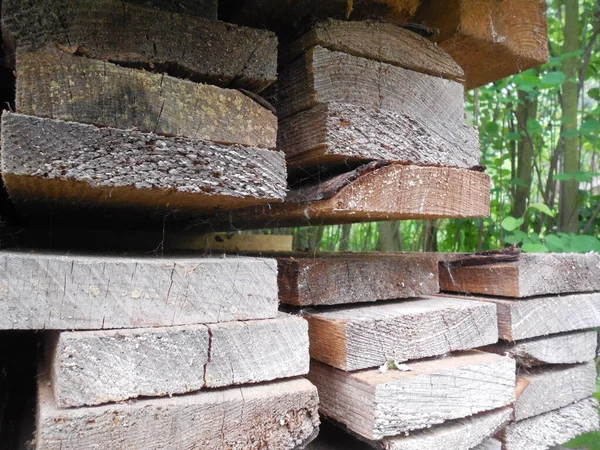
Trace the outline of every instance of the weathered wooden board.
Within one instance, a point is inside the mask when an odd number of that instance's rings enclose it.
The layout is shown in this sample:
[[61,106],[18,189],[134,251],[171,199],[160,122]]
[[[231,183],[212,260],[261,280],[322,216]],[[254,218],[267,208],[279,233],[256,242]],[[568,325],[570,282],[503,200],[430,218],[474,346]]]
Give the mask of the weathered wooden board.
[[175,258],[78,256],[11,252],[0,252],[0,329],[55,330],[130,328],[168,326],[273,318],[277,316],[277,276],[276,261],[271,259],[234,257],[223,258],[179,257]]
[[247,208],[198,221],[196,225],[208,229],[241,229],[350,223],[392,220],[483,217],[489,215],[489,202],[490,180],[486,174],[470,170],[438,167],[425,167],[397,164],[376,163],[367,165],[348,173],[291,190],[283,204],[269,204],[259,207]]
[[118,447],[134,450],[178,450],[190,448],[214,449],[237,448],[256,450],[264,448],[265,442],[269,442],[269,448],[292,450],[307,440],[315,432],[319,422],[317,410],[318,400],[316,389],[308,381],[301,379],[202,392],[195,394],[170,398],[152,399],[92,407],[61,409],[56,407],[47,381],[43,376],[39,382],[39,401],[37,419],[36,448],[40,450],[88,450],[92,448],[105,449]]
[[512,300],[487,297],[449,296],[445,297],[468,299],[495,303],[497,307],[499,336],[502,340],[515,341],[565,332],[588,329],[600,326],[600,293],[583,294],[535,297],[525,300]]
[[486,441],[473,449],[474,450],[502,450],[502,443],[496,439],[492,438],[491,438]]
[[424,299],[396,302],[387,302],[375,305],[329,309],[324,311],[307,312],[304,316],[308,321],[311,346],[310,350],[312,358],[340,369],[349,371],[380,366],[390,360],[399,362],[446,354],[453,351],[470,349],[490,344],[497,341],[497,321],[495,308],[488,303],[430,297]]
[[475,88],[545,63],[548,58],[546,12],[546,2],[542,0],[506,0],[499,2],[495,0],[456,0],[441,2],[434,0],[422,0],[415,21],[441,31],[432,38],[448,52],[465,71],[468,88]]
[[55,400],[59,407],[94,405],[140,397],[153,397],[194,392],[202,389],[268,381],[307,374],[309,366],[308,335],[306,322],[299,317],[283,316],[276,319],[232,322],[217,324],[145,329],[62,332],[52,337],[48,342],[49,367]]
[[573,364],[593,360],[596,356],[596,352],[598,335],[597,331],[587,330],[553,335],[516,342],[502,342],[482,349],[499,354],[506,354],[515,359],[520,367],[532,367],[553,364]]
[[79,209],[125,211],[128,215],[183,210],[192,215],[245,206],[283,200],[287,190],[285,162],[282,154],[275,151],[237,146],[228,146],[207,141],[166,137],[134,131],[127,131],[9,113],[2,115],[2,169],[4,182],[11,199],[22,207],[50,209]]
[[376,20],[348,21],[343,20],[327,19],[313,25],[307,32],[297,39],[282,46],[279,57],[280,65],[285,65],[317,45],[334,51],[338,51],[423,73],[460,82],[464,81],[464,70],[441,48],[422,36],[403,27],[393,23]]
[[7,28],[16,38],[21,50],[34,50],[53,42],[71,47],[73,51],[93,58],[138,67],[142,67],[198,81],[225,86],[241,87],[259,92],[276,79],[277,55],[277,38],[272,32],[242,27],[190,15],[174,13],[115,0],[4,0],[3,5],[3,21]]
[[334,102],[350,104],[364,108],[391,112],[406,116],[415,122],[430,134],[437,135],[439,140],[447,142],[450,148],[458,147],[471,140],[473,133],[471,127],[467,125],[464,115],[464,89],[461,83],[432,76],[384,63],[317,46],[281,70],[278,80],[278,90],[277,111],[280,119],[322,103]]
[[596,398],[589,398],[563,408],[518,422],[510,424],[499,434],[499,438],[503,443],[503,450],[545,450],[550,446],[564,443],[579,435],[599,429],[598,404]]
[[410,371],[389,370],[384,374],[377,369],[348,373],[318,362],[313,362],[308,377],[317,387],[319,391],[321,413],[345,425],[354,432],[370,440],[376,440],[418,429],[426,428],[446,421],[465,417],[506,406],[514,401],[515,375],[515,364],[512,359],[493,354],[473,351],[446,358],[412,363],[408,364]]
[[292,169],[301,169],[312,171],[317,166],[329,166],[371,160],[386,160],[407,163],[472,168],[479,165],[480,159],[479,139],[476,128],[464,125],[462,136],[451,142],[405,114],[353,105],[345,103],[329,102],[320,104],[281,120],[278,132],[279,149],[286,153],[288,164]]
[[153,7],[168,11],[176,12],[182,14],[191,14],[196,15],[210,19],[215,20],[217,19],[218,6],[218,0],[123,0],[128,2],[140,4],[147,7]]
[[276,148],[277,120],[273,113],[239,91],[191,82],[162,74],[158,74],[74,55],[52,45],[33,52],[20,52],[17,56],[18,77],[16,106],[19,113],[49,118],[123,129],[136,129],[143,132],[213,141],[226,144],[240,144],[251,147]]
[[437,279],[437,265],[434,255],[406,254],[343,254],[323,256],[318,254],[301,257],[290,257],[278,258],[278,280],[280,302],[297,306],[326,305],[372,302],[379,300],[386,300],[417,297],[424,295],[431,295],[440,291]]
[[583,364],[560,366],[544,367],[518,371],[518,377],[526,380],[528,384],[516,401],[514,408],[514,419],[518,421],[542,414],[568,405],[591,396],[596,392],[596,379],[597,375],[595,361],[591,360]]
[[494,264],[488,264],[469,266],[462,266],[451,261],[440,263],[440,284],[442,290],[448,291],[518,298],[551,294],[557,294],[600,291],[600,253],[578,254],[561,253],[555,254],[547,254],[521,254],[517,261]]
[[276,30],[279,34],[289,36],[304,28],[306,23],[318,19],[332,18],[348,20],[356,20],[377,18],[393,22],[404,23],[415,14],[419,5],[420,0],[355,0],[350,3],[345,0],[330,0],[326,1],[312,0],[299,1],[289,0],[248,0],[234,9],[231,13],[233,22],[269,29]]

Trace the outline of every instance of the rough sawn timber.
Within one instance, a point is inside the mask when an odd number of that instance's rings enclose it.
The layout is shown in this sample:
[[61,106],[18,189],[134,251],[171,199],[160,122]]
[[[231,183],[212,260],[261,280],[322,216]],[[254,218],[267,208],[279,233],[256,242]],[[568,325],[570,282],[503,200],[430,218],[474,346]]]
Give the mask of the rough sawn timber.
[[272,318],[276,317],[278,305],[277,290],[277,268],[275,260],[260,258],[203,258],[199,257],[153,258],[88,256],[40,254],[2,251],[0,255],[0,329],[55,330],[128,328],[170,326]]
[[589,398],[560,409],[508,425],[498,436],[503,443],[503,450],[545,450],[554,445],[565,443],[575,437],[599,429],[598,404],[596,398]]
[[210,229],[241,229],[350,223],[393,220],[484,217],[489,214],[490,177],[485,174],[472,170],[437,167],[425,167],[399,164],[379,165],[369,164],[351,172],[291,190],[284,203],[243,209],[198,221],[196,225]]
[[302,257],[278,257],[278,280],[280,302],[298,306],[347,304],[416,297],[435,294],[440,291],[437,279],[437,265],[434,255],[406,254],[352,254],[346,253],[329,255],[316,253]]
[[20,52],[17,56],[18,77],[16,106],[18,112],[23,114],[122,129],[136,129],[143,132],[205,140],[226,144],[239,144],[251,147],[276,148],[277,120],[273,113],[238,90],[225,89],[210,85],[197,83],[133,68],[122,67],[111,63],[74,55],[55,46],[49,46],[33,52]]
[[415,21],[441,31],[432,38],[455,59],[458,64],[464,69],[467,81],[467,89],[475,88],[540,65],[548,61],[546,10],[546,2],[542,0],[450,0],[442,2],[435,0],[422,0]]
[[192,14],[214,20],[217,20],[218,6],[218,0],[123,0],[128,2],[140,4],[144,6],[158,8],[166,11],[170,11],[185,14]]
[[519,371],[518,377],[526,380],[528,385],[517,399],[514,406],[514,420],[518,421],[542,414],[568,405],[592,396],[596,390],[596,362],[592,360],[583,364],[543,367]]
[[553,335],[525,340],[512,343],[508,342],[502,342],[482,349],[499,354],[507,354],[516,360],[520,367],[534,367],[542,365],[567,364],[581,363],[592,360],[596,357],[596,350],[598,342],[598,331],[588,330]]
[[302,445],[314,435],[319,424],[317,391],[307,380],[300,379],[202,392],[195,394],[91,407],[61,409],[56,407],[46,377],[40,377],[38,384],[38,405],[36,443],[36,450],[77,450],[125,448],[132,450],[177,450],[194,448],[212,450],[235,448],[254,450],[265,449],[265,442],[269,442],[269,448],[291,450]]
[[376,369],[351,373],[338,370],[316,361],[312,362],[308,378],[318,387],[321,413],[345,425],[355,433],[369,440],[378,440],[414,430],[426,428],[446,421],[465,417],[506,406],[514,402],[515,374],[515,363],[512,359],[488,353],[472,351],[445,358],[409,363],[409,371],[391,370],[383,373]]
[[456,296],[445,296],[453,298],[458,298],[495,303],[497,307],[499,338],[508,341],[515,341],[565,332],[594,328],[600,326],[600,293],[582,294],[533,297],[529,299],[504,299],[488,297]]
[[428,75],[388,64],[316,46],[292,63],[281,70],[277,85],[277,107],[278,117],[282,119],[321,103],[337,102],[362,107],[368,110],[386,111],[405,116],[419,125],[426,133],[437,136],[440,141],[446,142],[450,148],[459,148],[467,143],[473,143],[473,128],[466,123],[464,105],[464,87],[458,82]]
[[308,334],[306,322],[301,318],[281,315],[277,319],[228,322],[217,324],[142,329],[62,332],[49,339],[48,346],[51,382],[57,407],[70,407],[115,402],[138,397],[153,397],[194,392],[202,389],[268,381],[307,374],[309,367]]
[[153,134],[46,119],[5,112],[2,117],[2,168],[4,183],[12,200],[24,208],[110,210],[128,214],[161,212],[165,213],[182,210],[191,215],[284,200],[287,188],[284,157],[280,152],[240,146],[228,146],[207,141],[160,136]]
[[491,438],[486,441],[473,449],[474,450],[502,450],[502,443],[495,438]]
[[21,51],[35,50],[53,42],[70,47],[76,52],[93,58],[136,67],[142,67],[197,81],[224,86],[239,87],[259,92],[274,81],[277,76],[277,37],[269,31],[247,28],[212,20],[144,7],[115,0],[4,0],[2,16],[5,26],[16,38]]
[[495,308],[490,304],[433,297],[422,299],[406,301],[387,302],[365,306],[334,308],[323,311],[308,312],[303,316],[309,321],[310,350],[312,358],[337,368],[348,371],[380,366],[390,360],[398,362],[443,355],[453,351],[470,349],[490,344],[497,341],[497,321]]
[[493,264],[487,264],[472,266],[462,266],[455,264],[451,261],[440,263],[440,284],[443,291],[459,292],[516,298],[553,294],[566,294],[571,293],[600,291],[600,254],[596,253],[580,254],[558,253],[546,254],[521,254],[518,261]]

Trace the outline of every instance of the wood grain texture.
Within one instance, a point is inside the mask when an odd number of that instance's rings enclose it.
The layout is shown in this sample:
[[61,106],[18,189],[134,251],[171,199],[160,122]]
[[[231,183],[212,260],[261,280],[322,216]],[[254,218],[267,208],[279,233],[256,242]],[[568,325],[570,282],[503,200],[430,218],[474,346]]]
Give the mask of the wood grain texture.
[[279,149],[285,152],[290,168],[312,171],[317,167],[330,166],[361,161],[376,160],[385,160],[414,164],[471,168],[479,165],[480,157],[479,140],[477,130],[469,125],[461,126],[463,133],[453,141],[449,141],[439,134],[431,132],[428,128],[405,114],[352,105],[347,103],[329,102],[320,104],[281,120],[278,132]]
[[377,369],[350,373],[341,371],[316,361],[312,363],[308,378],[318,387],[321,413],[345,425],[354,432],[367,439],[374,440],[432,426],[446,421],[465,417],[506,406],[514,401],[515,365],[513,360],[493,354],[472,351],[447,358],[412,363],[408,364],[410,371],[390,370],[383,374]]
[[338,308],[334,308],[319,312],[308,312],[303,316],[309,321],[310,350],[312,358],[340,369],[348,371],[380,366],[390,360],[399,362],[446,354],[453,351],[470,349],[497,342],[497,321],[495,308],[488,303],[478,303],[467,301],[430,297],[425,299],[397,302],[387,302],[375,305]]
[[545,450],[550,446],[564,443],[579,435],[599,429],[598,404],[596,398],[589,398],[563,408],[511,424],[500,434],[499,438],[503,443],[503,450]]
[[422,0],[415,21],[441,31],[433,38],[442,48],[448,52],[465,71],[468,89],[475,88],[545,63],[548,58],[546,12],[546,2],[542,0],[505,0],[500,2],[493,0],[456,0],[446,1],[441,4],[435,0]]
[[384,63],[331,50],[316,45],[303,56],[281,70],[278,80],[278,96],[277,105],[278,117],[282,119],[321,103],[338,102],[380,111],[387,111],[406,116],[415,122],[429,133],[448,143],[449,148],[454,148],[463,144],[471,139],[473,132],[466,124],[464,108],[464,88],[460,83],[420,73]]
[[393,220],[482,217],[489,215],[489,202],[490,180],[486,174],[470,170],[450,168],[409,166],[401,164],[391,164],[362,172],[355,177],[347,174],[336,177],[339,181],[332,180],[320,182],[291,190],[283,203],[243,209],[198,221],[195,225],[210,230],[222,230],[350,223]]
[[244,206],[283,200],[287,189],[284,157],[280,152],[239,146],[227,146],[206,141],[167,137],[133,131],[127,131],[9,113],[2,115],[2,168],[5,185],[13,201],[23,207],[32,208],[109,210],[143,214],[183,210],[191,215]]
[[534,367],[542,365],[567,364],[581,363],[596,358],[596,352],[598,335],[597,331],[588,331],[579,331],[554,335],[515,342],[502,342],[491,346],[487,346],[483,350],[501,354],[507,354],[516,360],[520,367]]
[[317,23],[299,38],[282,46],[279,57],[280,64],[285,65],[305,53],[313,47],[318,46],[385,63],[438,77],[454,80],[460,82],[464,81],[464,72],[456,62],[441,48],[420,35],[394,23],[373,20],[351,21],[327,19]]
[[473,449],[474,450],[502,450],[502,443],[496,439],[492,438],[491,438],[486,441]]
[[276,317],[278,304],[276,261],[262,258],[190,258],[112,257],[41,254],[2,251],[0,255],[0,292],[3,299],[0,303],[0,329],[49,330],[101,329],[170,326],[272,318]]
[[437,264],[433,255],[406,254],[381,254],[377,255],[343,254],[336,256],[292,257],[278,258],[278,281],[280,302],[298,306],[347,304],[416,297],[435,294],[440,290],[437,281]]
[[518,377],[525,379],[529,384],[517,399],[514,408],[514,419],[518,421],[542,414],[568,405],[592,396],[596,390],[596,379],[597,375],[595,361],[592,360],[583,364],[562,366],[545,367],[519,371]]
[[50,375],[57,407],[70,407],[115,402],[138,397],[156,397],[193,392],[203,389],[269,381],[307,374],[309,367],[308,334],[306,322],[300,318],[282,315],[276,319],[178,327],[143,329],[63,332],[49,340],[47,351],[50,356]]
[[238,26],[190,15],[158,10],[116,0],[5,0],[3,4],[3,21],[8,30],[15,36],[21,49],[34,50],[54,42],[68,46],[94,59],[105,60],[119,64],[146,68],[197,81],[223,86],[240,87],[258,92],[276,80],[277,50],[277,38],[272,32]]
[[212,141],[227,144],[239,144],[252,147],[276,148],[277,120],[273,113],[239,91],[203,84],[199,84],[165,75],[116,65],[75,55],[52,45],[33,52],[20,52],[17,56],[17,111],[23,114],[123,129],[137,129],[138,131]]
[[167,11],[176,12],[182,14],[191,14],[196,15],[210,19],[215,20],[217,19],[218,6],[218,0],[125,0],[125,1],[142,5],[148,7],[152,7]]
[[291,450],[301,445],[315,432],[319,422],[317,410],[318,399],[316,389],[306,380],[300,379],[227,389],[202,392],[196,394],[169,398],[151,399],[102,406],[67,409],[56,408],[46,379],[42,377],[39,382],[36,446],[37,450],[78,450],[124,448],[135,450],[176,450],[198,448],[214,450],[226,448],[241,448],[251,450],[263,449],[266,441],[274,449]]
[[519,298],[551,294],[561,294],[600,291],[600,254],[596,253],[580,254],[561,253],[557,254],[521,254],[518,261],[503,263],[461,267],[448,262],[441,262],[440,269],[440,282],[442,290],[467,293]]
[[536,297],[524,300],[512,300],[487,297],[446,296],[454,298],[462,298],[495,303],[497,307],[499,336],[502,340],[515,341],[565,332],[588,329],[600,326],[600,292],[591,294],[583,294]]

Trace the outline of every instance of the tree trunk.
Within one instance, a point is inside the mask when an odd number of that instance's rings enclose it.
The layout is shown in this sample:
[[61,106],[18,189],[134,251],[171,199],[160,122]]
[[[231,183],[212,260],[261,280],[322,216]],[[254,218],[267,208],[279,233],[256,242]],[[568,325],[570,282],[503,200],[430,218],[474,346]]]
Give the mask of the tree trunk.
[[339,246],[339,250],[342,251],[348,251],[349,249],[349,243],[352,225],[353,224],[343,224],[342,227],[341,237]]
[[392,221],[388,222],[382,222],[378,223],[378,228],[379,234],[378,243],[377,247],[378,251],[387,252],[393,252],[400,251],[399,238],[399,225],[398,221]]

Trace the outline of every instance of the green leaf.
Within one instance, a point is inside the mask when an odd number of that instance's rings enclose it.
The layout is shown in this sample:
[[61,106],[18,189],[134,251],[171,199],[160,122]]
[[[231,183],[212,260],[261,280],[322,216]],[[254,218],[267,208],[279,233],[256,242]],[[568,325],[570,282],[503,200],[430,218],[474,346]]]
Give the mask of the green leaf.
[[555,72],[550,72],[546,73],[542,76],[541,81],[543,84],[553,86],[562,84],[566,79],[566,75],[563,72],[559,71],[553,71]]
[[522,251],[526,252],[527,253],[545,253],[549,252],[549,248],[542,244],[538,244],[532,243],[530,244],[525,244],[521,247]]
[[518,230],[514,230],[512,234],[507,235],[504,239],[505,243],[512,244],[517,244],[523,242],[523,240],[527,238],[527,234],[526,233],[522,231],[517,229]]
[[597,133],[600,129],[600,123],[598,120],[591,118],[593,119],[587,119],[582,125],[579,130],[581,134],[586,134]]
[[576,253],[586,253],[591,251],[600,252],[600,240],[594,236],[586,235],[575,235],[571,241],[569,250]]
[[515,218],[511,216],[507,216],[502,222],[501,224],[502,228],[506,230],[507,231],[511,231],[515,230],[521,226],[524,222],[524,218]]
[[519,186],[528,188],[529,186],[528,184],[524,182],[525,181],[519,178],[516,178],[511,180],[510,179],[509,184],[512,185]]
[[556,174],[554,178],[558,181],[566,181],[573,180],[574,178],[574,176],[572,174],[568,173],[559,173],[561,174]]
[[543,128],[541,124],[535,119],[528,119],[526,125],[528,131],[532,134],[539,134],[543,132]]
[[576,171],[575,170],[572,174],[572,175],[575,180],[579,182],[591,182],[594,177],[600,175],[596,172]]
[[551,211],[549,207],[543,203],[534,203],[530,205],[529,204],[529,208],[538,210],[539,211],[549,216],[554,217],[555,215],[553,211]]
[[489,134],[498,134],[500,130],[500,126],[495,122],[489,122],[485,127],[485,132]]
[[548,247],[551,252],[566,252],[568,251],[570,239],[563,239],[556,235],[548,235],[544,238]]
[[587,95],[591,98],[596,100],[600,100],[600,89],[596,87],[589,90],[588,89]]

